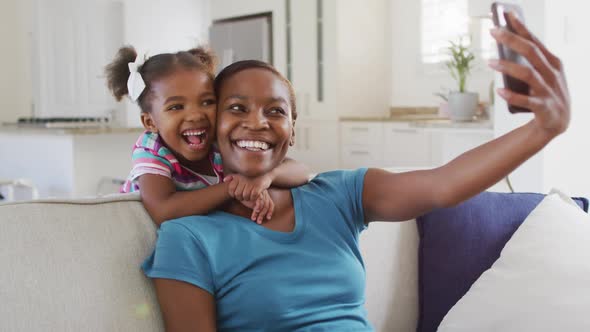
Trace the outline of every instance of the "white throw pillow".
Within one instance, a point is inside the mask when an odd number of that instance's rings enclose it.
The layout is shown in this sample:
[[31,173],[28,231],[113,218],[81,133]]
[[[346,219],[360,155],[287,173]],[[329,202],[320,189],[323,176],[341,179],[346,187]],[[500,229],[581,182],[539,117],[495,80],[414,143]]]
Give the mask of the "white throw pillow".
[[443,320],[438,331],[500,331],[504,332],[549,331],[590,331],[590,216],[583,211],[567,196],[553,190],[530,214],[503,249],[500,258],[476,281],[465,295],[449,312]]

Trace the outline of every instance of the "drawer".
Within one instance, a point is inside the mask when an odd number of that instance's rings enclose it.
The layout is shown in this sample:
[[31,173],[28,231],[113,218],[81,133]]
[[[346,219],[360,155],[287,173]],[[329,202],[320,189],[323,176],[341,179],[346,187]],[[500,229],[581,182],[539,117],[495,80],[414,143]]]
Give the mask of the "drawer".
[[381,146],[357,145],[348,145],[346,146],[342,146],[341,151],[341,164],[343,168],[350,169],[362,167],[383,167],[383,152]]
[[373,144],[380,145],[383,140],[383,124],[376,122],[344,122],[340,124],[341,132],[341,144],[349,144],[356,145]]
[[432,164],[431,155],[432,151],[431,134],[422,130],[410,128],[388,127],[385,128],[384,157],[384,162],[391,167],[430,167]]

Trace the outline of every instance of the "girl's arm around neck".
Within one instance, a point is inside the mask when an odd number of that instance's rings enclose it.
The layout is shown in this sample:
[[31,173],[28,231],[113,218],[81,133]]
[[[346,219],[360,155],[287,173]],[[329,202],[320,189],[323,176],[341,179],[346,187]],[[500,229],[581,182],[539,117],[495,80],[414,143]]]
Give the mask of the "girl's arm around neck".
[[300,186],[309,182],[311,175],[309,168],[302,163],[286,157],[285,160],[268,174],[269,177],[273,186],[284,188],[290,188]]
[[175,186],[172,180],[163,176],[151,174],[143,174],[139,179],[140,193],[144,207],[158,226],[167,220],[193,215],[199,215],[206,214],[220,206],[231,198],[228,192],[228,183],[221,183],[197,190],[185,191],[177,191]]

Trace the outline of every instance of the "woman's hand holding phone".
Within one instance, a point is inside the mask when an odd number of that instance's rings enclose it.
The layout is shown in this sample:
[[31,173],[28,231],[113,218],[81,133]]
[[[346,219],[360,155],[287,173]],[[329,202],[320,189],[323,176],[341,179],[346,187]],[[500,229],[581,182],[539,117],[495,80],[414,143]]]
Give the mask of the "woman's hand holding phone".
[[528,95],[516,92],[506,88],[500,88],[496,91],[510,105],[530,110],[535,114],[534,122],[546,133],[552,137],[557,136],[568,128],[570,117],[570,97],[561,60],[548,50],[525,26],[511,11],[507,16],[510,21],[514,33],[504,28],[495,28],[491,30],[491,34],[497,42],[513,50],[525,58],[531,66],[504,60],[493,60],[489,62],[490,67],[504,74],[515,78],[529,85],[530,89]]

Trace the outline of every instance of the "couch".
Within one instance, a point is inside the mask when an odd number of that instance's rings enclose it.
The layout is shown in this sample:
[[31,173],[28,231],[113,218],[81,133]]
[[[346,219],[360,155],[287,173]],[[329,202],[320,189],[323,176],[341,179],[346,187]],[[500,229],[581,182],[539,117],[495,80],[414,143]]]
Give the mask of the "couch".
[[[163,331],[163,325],[153,287],[138,266],[152,250],[156,237],[156,229],[142,205],[137,194],[125,194],[108,197],[73,200],[44,200],[0,204],[0,265],[3,269],[0,273],[0,331]],[[373,223],[361,237],[361,245],[367,272],[367,292],[366,307],[371,321],[377,331],[427,331],[436,329],[437,320],[445,313],[437,312],[433,321],[424,323],[427,308],[418,291],[433,291],[424,287],[418,266],[426,259],[420,238],[433,233],[427,227],[438,227],[438,234],[445,232],[446,225],[461,229],[462,218],[468,218],[489,205],[491,199],[504,210],[520,209],[523,216],[543,196],[535,194],[529,206],[523,206],[516,195],[485,193],[457,207],[434,212],[420,219],[402,223]],[[520,215],[511,230],[504,230],[505,241],[524,218]],[[479,271],[471,271],[471,279],[476,278],[490,262],[484,262]],[[437,248],[438,258],[444,260],[444,253]],[[452,222],[437,220],[446,218],[456,220]],[[491,256],[500,255],[497,247]],[[462,245],[454,238],[453,243]]]

